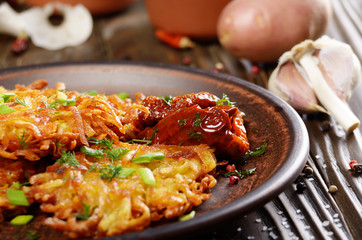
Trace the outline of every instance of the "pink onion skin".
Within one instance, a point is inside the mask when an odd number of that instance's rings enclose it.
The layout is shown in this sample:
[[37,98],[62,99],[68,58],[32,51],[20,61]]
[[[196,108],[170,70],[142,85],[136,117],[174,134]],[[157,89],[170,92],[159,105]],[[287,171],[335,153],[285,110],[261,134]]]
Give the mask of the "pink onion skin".
[[330,0],[233,0],[224,8],[219,17],[217,27],[217,32],[218,38],[222,46],[238,58],[246,58],[253,62],[275,62],[285,52],[289,50],[295,45],[307,39],[316,39],[322,36],[325,32],[328,24],[332,15],[332,9]]

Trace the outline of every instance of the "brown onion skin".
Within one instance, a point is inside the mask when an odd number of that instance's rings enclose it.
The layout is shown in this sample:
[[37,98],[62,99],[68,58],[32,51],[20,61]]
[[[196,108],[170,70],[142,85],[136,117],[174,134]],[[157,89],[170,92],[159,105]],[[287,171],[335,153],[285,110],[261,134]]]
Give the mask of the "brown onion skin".
[[325,33],[327,26],[332,14],[331,0],[239,0],[234,0],[227,5],[221,13],[218,20],[217,29],[218,38],[222,46],[238,58],[246,58],[253,62],[276,62],[283,53],[289,50],[295,45],[306,39],[316,39],[320,37]]

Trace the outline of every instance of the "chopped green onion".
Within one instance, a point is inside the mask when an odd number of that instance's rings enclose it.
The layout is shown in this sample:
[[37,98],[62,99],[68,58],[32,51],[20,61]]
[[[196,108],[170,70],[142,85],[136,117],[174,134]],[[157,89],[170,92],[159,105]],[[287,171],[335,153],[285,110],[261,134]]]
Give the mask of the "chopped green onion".
[[14,205],[23,206],[30,206],[30,205],[26,197],[24,192],[21,190],[7,189],[7,197],[10,203]]
[[129,94],[126,92],[119,92],[121,93],[117,93],[117,95],[120,99],[124,100],[128,98],[129,98]]
[[11,188],[20,189],[21,185],[20,182],[16,182],[14,183],[10,186]]
[[16,110],[12,108],[7,106],[8,105],[2,104],[4,105],[0,105],[0,114],[5,114],[15,112]]
[[60,104],[64,106],[74,106],[75,104],[75,100],[73,99],[58,99],[60,100],[56,100],[49,104],[47,107],[53,109],[57,108],[57,105]]
[[0,96],[0,102],[2,103],[6,103],[10,102],[10,99],[14,97],[15,96],[17,96],[13,93],[1,93]]
[[34,217],[33,215],[18,215],[9,222],[13,225],[25,225],[31,221]]
[[180,216],[178,220],[181,221],[186,221],[191,219],[194,218],[195,214],[195,211],[194,210],[189,213],[181,216]]
[[165,156],[163,153],[159,152],[152,152],[154,153],[150,153],[142,155],[135,157],[131,160],[131,162],[136,163],[149,163],[154,159],[158,160],[162,160],[166,157]]
[[152,172],[149,168],[138,168],[137,170],[140,175],[142,180],[144,184],[154,187],[156,186],[156,181]]
[[151,144],[153,142],[151,140],[147,140],[137,139],[131,139],[133,140],[126,142],[130,144],[139,143],[145,143],[147,145]]
[[90,90],[82,93],[80,94],[87,95],[94,96],[98,95],[98,92],[94,90]]
[[82,153],[88,156],[92,156],[94,157],[101,158],[103,156],[103,152],[102,150],[94,149],[88,147],[83,145],[80,149]]
[[130,168],[123,168],[119,171],[118,172],[116,177],[119,178],[123,178],[121,179],[127,178],[135,172],[137,170]]

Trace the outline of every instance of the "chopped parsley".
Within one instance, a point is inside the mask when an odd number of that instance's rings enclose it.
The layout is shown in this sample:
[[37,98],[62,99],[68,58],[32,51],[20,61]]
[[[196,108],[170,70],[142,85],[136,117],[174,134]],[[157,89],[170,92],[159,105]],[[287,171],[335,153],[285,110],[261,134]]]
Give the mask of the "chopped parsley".
[[179,126],[183,126],[186,125],[186,119],[181,119],[183,120],[178,120],[178,124]]
[[82,203],[83,207],[83,211],[82,213],[75,216],[77,218],[75,219],[82,220],[87,220],[92,214],[94,210],[97,206],[95,206],[91,208],[90,205],[88,205],[83,202]]
[[201,140],[203,139],[201,133],[199,132],[193,131],[195,132],[189,132],[188,134],[188,138],[191,139]]
[[235,102],[231,102],[228,96],[224,93],[223,94],[223,95],[221,99],[220,99],[216,102],[216,106],[219,106],[224,104],[225,102],[227,106],[231,106],[231,107],[235,106],[236,103]]
[[246,178],[248,176],[256,173],[256,168],[252,168],[254,169],[246,169],[242,171],[236,170],[238,169],[231,171],[227,172],[222,175],[225,177],[236,176],[240,178]]
[[255,156],[259,156],[263,155],[266,150],[268,143],[268,141],[265,141],[264,143],[253,151],[249,150],[243,157],[244,160],[248,158],[255,157]]
[[162,96],[164,97],[160,97],[167,105],[171,106],[171,104],[173,97],[171,96]]
[[195,115],[194,122],[193,123],[193,127],[199,127],[201,123],[201,121],[200,116],[198,111]]

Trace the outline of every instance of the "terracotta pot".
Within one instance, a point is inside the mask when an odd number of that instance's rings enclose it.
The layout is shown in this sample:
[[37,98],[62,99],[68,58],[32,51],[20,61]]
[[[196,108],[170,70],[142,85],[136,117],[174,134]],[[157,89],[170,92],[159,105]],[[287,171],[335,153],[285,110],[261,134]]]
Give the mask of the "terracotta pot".
[[72,5],[81,4],[85,6],[92,14],[93,15],[100,15],[112,13],[119,11],[127,7],[133,3],[138,0],[25,0],[25,3],[30,6],[42,6],[50,2],[60,2]]
[[171,33],[182,34],[196,39],[207,40],[216,39],[216,28],[218,17],[225,5],[232,0],[145,0],[146,7],[150,21],[153,24],[155,28],[160,28]]

